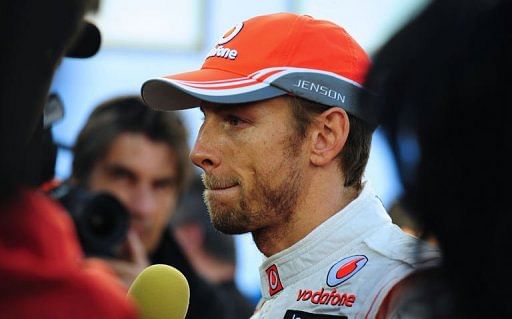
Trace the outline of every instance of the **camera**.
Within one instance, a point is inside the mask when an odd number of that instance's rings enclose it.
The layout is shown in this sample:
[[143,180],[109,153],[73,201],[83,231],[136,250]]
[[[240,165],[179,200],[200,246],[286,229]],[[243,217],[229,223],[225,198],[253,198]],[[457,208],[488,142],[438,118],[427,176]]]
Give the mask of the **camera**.
[[[122,247],[127,235],[130,219],[128,211],[118,199],[106,192],[91,192],[80,186],[65,182],[54,188],[45,190],[49,196],[61,203],[70,215],[75,225],[82,248],[87,256],[116,257],[121,255]],[[52,128],[53,124],[64,117],[64,106],[58,94],[52,92],[48,97],[41,120],[41,126],[43,141],[43,156],[39,174],[36,177],[35,185],[41,185],[45,182],[53,179],[58,148],[69,149],[69,147],[58,143],[53,139]]]
[[82,248],[86,255],[92,256],[111,257],[115,257],[119,256],[126,238],[130,220],[129,213],[123,205],[117,198],[110,194],[105,192],[91,192],[80,186],[64,183],[50,192],[51,196],[62,204],[67,210],[71,216],[75,224]]

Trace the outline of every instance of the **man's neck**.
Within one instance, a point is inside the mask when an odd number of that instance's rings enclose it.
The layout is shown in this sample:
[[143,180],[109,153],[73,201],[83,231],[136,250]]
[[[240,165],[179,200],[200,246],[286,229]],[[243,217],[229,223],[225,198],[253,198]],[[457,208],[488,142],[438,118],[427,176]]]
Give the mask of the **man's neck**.
[[326,170],[320,170],[311,175],[304,187],[295,209],[290,219],[283,223],[255,231],[252,234],[255,242],[259,250],[267,257],[271,256],[291,246],[306,236],[322,223],[341,210],[356,198],[359,194],[359,190],[352,187],[344,187],[342,179],[338,170],[334,173]]

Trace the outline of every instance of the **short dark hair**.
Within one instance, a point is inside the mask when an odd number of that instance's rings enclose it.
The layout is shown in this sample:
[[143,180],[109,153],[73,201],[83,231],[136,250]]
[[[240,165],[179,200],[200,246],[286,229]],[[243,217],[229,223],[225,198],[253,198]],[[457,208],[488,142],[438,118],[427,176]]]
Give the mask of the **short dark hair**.
[[168,145],[174,152],[177,160],[177,184],[178,192],[181,193],[186,186],[191,172],[191,165],[188,158],[189,152],[187,141],[188,134],[182,120],[177,112],[165,112],[153,110],[146,106],[140,98],[135,96],[126,96],[108,100],[94,109],[80,133],[73,148],[74,157],[72,168],[72,179],[79,184],[86,185],[95,163],[103,158],[107,153],[116,137],[126,132],[143,134],[152,141],[162,142]]
[[[368,161],[370,150],[373,131],[372,127],[364,122],[360,119],[347,113],[350,124],[350,129],[347,141],[342,151],[338,154],[337,159],[339,162],[340,168],[345,177],[344,187],[354,187],[357,189],[362,189],[362,179],[364,171]],[[300,137],[305,137],[308,128],[316,116],[333,107],[296,97],[290,97],[289,100],[295,120],[296,130]]]

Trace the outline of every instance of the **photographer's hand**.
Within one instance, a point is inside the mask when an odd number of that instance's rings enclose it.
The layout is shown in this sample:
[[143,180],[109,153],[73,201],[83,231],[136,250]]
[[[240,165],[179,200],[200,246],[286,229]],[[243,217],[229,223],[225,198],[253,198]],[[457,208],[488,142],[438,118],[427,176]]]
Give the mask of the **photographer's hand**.
[[134,230],[129,230],[127,237],[126,246],[128,255],[127,260],[121,259],[110,259],[106,261],[115,272],[124,285],[128,288],[139,273],[147,267],[149,263],[146,250],[138,234]]

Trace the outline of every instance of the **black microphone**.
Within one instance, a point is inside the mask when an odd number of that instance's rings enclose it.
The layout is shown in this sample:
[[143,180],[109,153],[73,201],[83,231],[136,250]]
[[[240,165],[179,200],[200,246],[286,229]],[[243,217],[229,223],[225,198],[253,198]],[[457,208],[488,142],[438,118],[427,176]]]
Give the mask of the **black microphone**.
[[84,21],[84,24],[81,30],[74,40],[69,48],[66,53],[66,57],[77,58],[87,58],[92,56],[96,54],[100,48],[101,40],[101,34],[99,30],[96,25],[88,21]]

